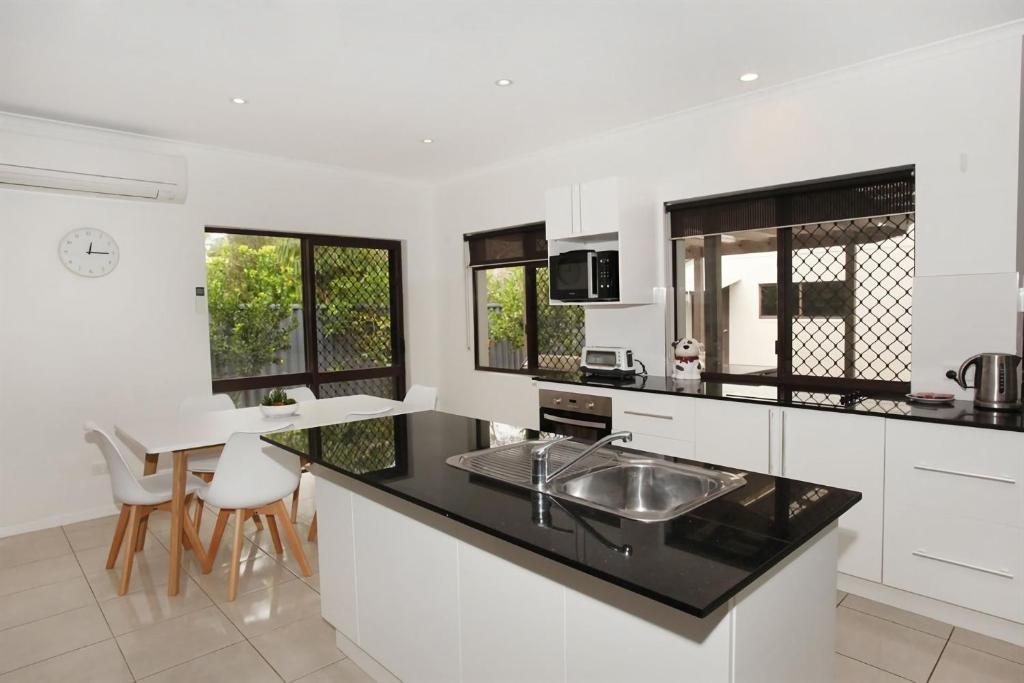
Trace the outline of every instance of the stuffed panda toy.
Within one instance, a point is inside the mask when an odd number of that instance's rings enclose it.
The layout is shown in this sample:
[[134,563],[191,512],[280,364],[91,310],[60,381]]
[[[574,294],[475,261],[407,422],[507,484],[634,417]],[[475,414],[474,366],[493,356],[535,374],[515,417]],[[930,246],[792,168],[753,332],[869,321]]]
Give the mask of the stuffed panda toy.
[[673,354],[673,378],[685,380],[699,380],[704,366],[704,345],[694,338],[682,338],[672,342]]

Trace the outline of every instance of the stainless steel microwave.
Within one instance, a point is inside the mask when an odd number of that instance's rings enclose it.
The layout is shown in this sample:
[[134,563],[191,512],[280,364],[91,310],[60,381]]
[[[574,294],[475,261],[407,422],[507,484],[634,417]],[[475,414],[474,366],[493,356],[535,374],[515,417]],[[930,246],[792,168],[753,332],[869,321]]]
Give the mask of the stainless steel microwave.
[[550,299],[562,301],[619,300],[618,251],[575,250],[549,256]]

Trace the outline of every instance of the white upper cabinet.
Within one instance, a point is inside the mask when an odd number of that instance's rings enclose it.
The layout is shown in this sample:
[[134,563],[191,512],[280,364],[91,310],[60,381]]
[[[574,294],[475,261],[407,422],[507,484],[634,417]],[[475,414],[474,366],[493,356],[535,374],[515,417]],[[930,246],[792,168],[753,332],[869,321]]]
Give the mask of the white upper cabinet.
[[577,203],[578,191],[578,186],[574,185],[555,188],[547,191],[545,195],[546,206],[545,225],[546,238],[550,240],[572,238],[576,232],[578,207]]
[[838,414],[814,410],[784,408],[781,439],[780,475],[789,478],[862,492],[862,499],[839,519],[840,543],[839,571],[876,582],[882,581],[883,517],[885,462],[885,421],[876,417]]
[[621,228],[622,218],[620,210],[619,182],[617,178],[608,178],[578,185],[578,234],[591,236],[618,232]]

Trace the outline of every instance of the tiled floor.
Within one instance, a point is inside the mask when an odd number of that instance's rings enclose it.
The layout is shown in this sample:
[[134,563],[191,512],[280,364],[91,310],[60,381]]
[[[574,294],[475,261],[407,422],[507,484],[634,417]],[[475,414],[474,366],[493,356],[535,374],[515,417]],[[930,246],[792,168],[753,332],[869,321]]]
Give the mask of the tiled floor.
[[[212,573],[203,576],[191,554],[186,552],[185,577],[178,597],[166,596],[169,528],[169,515],[157,511],[151,518],[145,551],[136,556],[129,594],[118,598],[116,591],[117,571],[105,570],[106,557],[117,517],[110,517],[0,540],[0,682],[93,681],[112,682],[142,680],[156,682],[244,681],[250,683],[281,680],[362,682],[370,679],[334,646],[334,630],[319,617],[319,576],[303,577],[289,551],[277,557],[267,531],[259,532],[248,522],[237,601],[226,603],[231,527],[227,532]],[[313,481],[308,477],[303,481],[298,533],[305,540],[313,510]],[[217,512],[205,511],[201,537],[208,544]],[[316,569],[316,544],[304,544],[311,565]]]
[[[116,596],[116,574],[103,568],[116,520],[115,516],[0,540],[0,683],[60,681],[246,681],[369,681],[365,674],[334,647],[334,631],[319,616],[319,576],[302,578],[290,553],[276,557],[268,535],[248,523],[238,599],[226,603],[229,544],[223,544],[212,574],[203,575],[187,552],[182,592],[174,598],[166,597],[168,515],[156,512],[151,520],[146,548],[136,559],[129,595]],[[910,681],[1024,683],[1024,649],[851,595],[837,594],[836,680],[845,683]],[[301,538],[305,538],[313,511],[313,481],[305,478],[299,516]],[[208,543],[215,515],[206,511],[201,536]],[[305,544],[310,563],[316,568],[316,544]]]

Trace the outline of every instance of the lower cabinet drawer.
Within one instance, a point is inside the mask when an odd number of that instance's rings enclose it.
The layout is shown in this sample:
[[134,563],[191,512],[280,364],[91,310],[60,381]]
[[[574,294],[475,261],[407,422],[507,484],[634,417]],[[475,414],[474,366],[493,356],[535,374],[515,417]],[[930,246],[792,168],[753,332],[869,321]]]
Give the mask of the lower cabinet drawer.
[[694,399],[684,397],[651,395],[634,392],[621,392],[623,396],[616,396],[613,401],[613,429],[617,431],[623,430],[685,441],[694,441]]
[[625,447],[678,458],[693,459],[695,450],[693,442],[648,435],[634,432],[632,441],[627,444],[620,444]]
[[1024,621],[1024,529],[950,515],[944,515],[911,507],[886,508],[885,543],[883,582],[891,586],[1018,622]]

